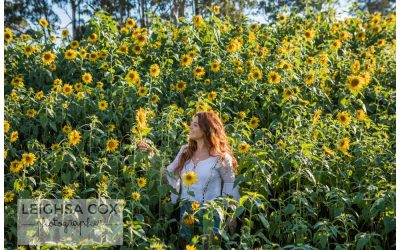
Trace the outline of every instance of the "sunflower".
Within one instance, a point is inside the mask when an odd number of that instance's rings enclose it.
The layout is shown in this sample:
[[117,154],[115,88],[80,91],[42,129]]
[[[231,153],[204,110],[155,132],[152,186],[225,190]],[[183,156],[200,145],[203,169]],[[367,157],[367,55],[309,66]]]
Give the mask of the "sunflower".
[[200,207],[200,204],[198,202],[194,201],[191,203],[191,207],[193,211],[197,211]]
[[349,76],[347,79],[347,85],[349,90],[354,92],[358,91],[363,87],[365,82],[363,77],[357,76]]
[[359,60],[355,60],[351,67],[352,73],[355,74],[359,72],[360,68],[360,62]]
[[211,102],[212,101],[217,97],[217,92],[213,91],[212,90],[209,94],[208,92],[208,98]]
[[76,40],[72,40],[74,41],[71,41],[70,47],[73,49],[75,49],[79,47],[79,42]]
[[146,43],[147,41],[147,36],[145,34],[141,34],[139,35],[134,39],[137,41],[138,45],[143,47]]
[[18,174],[21,170],[23,167],[23,166],[22,162],[18,161],[19,160],[15,160],[11,162],[10,165],[10,172],[14,174]]
[[240,119],[244,119],[246,117],[246,113],[244,111],[240,111],[238,114],[238,115]]
[[135,45],[132,50],[133,50],[133,52],[137,55],[139,55],[141,53],[142,49],[142,47],[138,45]]
[[308,85],[310,85],[314,83],[315,81],[315,76],[313,72],[311,72],[306,76],[305,81],[305,83]]
[[140,188],[142,188],[146,186],[147,182],[146,178],[142,177],[141,177],[137,179],[137,183]]
[[146,87],[139,87],[137,91],[137,94],[140,96],[145,96],[148,92],[148,88]]
[[194,70],[193,68],[193,73],[196,79],[198,79],[204,76],[205,75],[205,71],[203,67],[199,66],[197,66]]
[[15,195],[12,191],[8,191],[4,193],[4,201],[5,203],[9,203],[13,201]]
[[158,64],[152,64],[150,67],[149,73],[151,77],[158,77],[160,74],[160,68]]
[[337,145],[339,150],[342,152],[345,152],[349,149],[350,145],[350,139],[346,137],[347,138],[343,138],[339,140]]
[[93,52],[89,54],[89,60],[93,62],[94,61],[95,61],[99,58],[99,54],[97,52]]
[[366,36],[365,32],[361,31],[356,34],[356,39],[360,41],[365,41],[366,37]]
[[87,52],[85,49],[81,49],[79,52],[79,54],[82,58],[86,58]]
[[288,87],[284,89],[283,94],[283,99],[286,100],[287,100],[295,96],[295,94],[292,88],[290,87]]
[[5,32],[4,33],[4,39],[7,40],[5,41],[9,43],[10,42],[13,40],[13,33],[7,28]]
[[219,63],[221,62],[215,61],[211,63],[211,71],[215,72],[219,72],[220,70],[221,64]]
[[337,40],[333,40],[330,45],[330,49],[333,51],[337,51],[341,46],[342,45],[341,41],[336,39]]
[[186,215],[183,220],[183,223],[186,225],[193,225],[195,221],[195,219],[194,215],[190,214],[191,215]]
[[51,53],[53,52],[47,51],[43,53],[42,56],[42,62],[47,65],[52,63],[55,59],[56,58],[55,54]]
[[238,151],[239,153],[243,153],[247,152],[250,148],[250,145],[246,143],[241,143],[238,147]]
[[351,118],[349,114],[345,111],[341,112],[337,114],[337,119],[340,123],[340,124],[344,126],[348,126],[350,123],[351,122]]
[[73,92],[73,87],[69,84],[64,84],[63,86],[63,90],[62,88],[64,94],[67,95],[71,95]]
[[257,117],[253,116],[250,120],[249,122],[249,126],[254,129],[258,127],[259,125],[260,119]]
[[306,64],[310,66],[314,65],[315,62],[315,58],[313,57],[307,57],[306,62]]
[[94,33],[92,33],[89,37],[88,39],[89,41],[94,43],[95,42],[98,40],[98,35]]
[[185,250],[198,250],[195,245],[186,245]]
[[103,100],[101,101],[99,101],[98,104],[98,108],[102,111],[106,110],[108,106],[108,105],[107,101]]
[[363,111],[365,110],[359,109],[356,111],[356,118],[361,121],[365,121],[367,118],[367,116],[365,112]]
[[283,14],[278,14],[277,17],[278,21],[281,22],[285,22],[286,20],[286,16]]
[[193,23],[196,28],[201,28],[205,26],[205,23],[203,19],[200,15],[197,15],[193,17]]
[[115,139],[109,139],[106,143],[106,151],[109,152],[116,152],[114,151],[118,148],[119,142],[119,141]]
[[280,82],[281,78],[281,77],[278,72],[274,71],[271,71],[270,73],[269,71],[268,78],[269,83],[276,84],[278,84]]
[[128,85],[132,87],[133,86],[137,84],[138,85],[140,85],[141,81],[141,79],[139,73],[135,70],[131,70],[126,74],[125,79],[127,81]]
[[155,104],[159,101],[159,96],[157,95],[153,95],[151,101],[154,105]]
[[313,119],[313,124],[316,124],[317,123],[319,119],[321,114],[322,114],[322,111],[321,110],[317,110],[314,112]]
[[10,128],[10,123],[6,120],[4,120],[4,129],[5,133],[8,133]]
[[33,52],[33,50],[32,46],[29,45],[24,48],[24,53],[26,56],[30,56]]
[[73,197],[74,193],[74,191],[71,187],[67,186],[63,188],[62,191],[62,196],[64,199],[68,199],[72,197]]
[[62,35],[64,38],[68,37],[69,33],[69,31],[68,30],[64,30],[62,31]]
[[187,86],[186,82],[182,81],[178,81],[175,86],[175,89],[180,92],[182,92],[186,90]]
[[43,98],[44,94],[44,92],[42,91],[40,91],[36,93],[35,98],[37,100],[39,100]]
[[138,129],[141,130],[146,129],[147,127],[147,121],[146,114],[146,110],[142,108],[139,108],[137,111],[135,119],[136,119]]
[[186,67],[188,67],[192,64],[193,58],[187,54],[183,54],[185,55],[182,55],[180,60],[181,64],[182,65]]
[[25,153],[22,155],[22,159],[21,161],[24,166],[32,166],[34,163],[36,159],[35,155],[32,153]]
[[189,186],[193,184],[197,183],[197,175],[194,171],[190,171],[182,175],[183,178],[183,181],[185,185]]
[[132,198],[133,199],[137,201],[140,200],[141,196],[140,193],[136,192],[132,192],[131,196]]
[[18,141],[19,136],[18,131],[13,131],[11,134],[10,138],[10,142],[12,143],[16,141],[17,139]]
[[81,138],[80,132],[75,130],[71,131],[68,135],[69,140],[71,145],[75,145],[79,143]]
[[218,5],[214,5],[213,8],[213,10],[214,14],[218,15],[220,13],[220,9]]
[[117,51],[117,53],[118,53],[122,54],[127,55],[129,51],[128,47],[124,44],[120,45]]
[[379,39],[377,43],[378,48],[380,48],[384,46],[385,44],[386,46],[386,40],[384,39]]
[[33,118],[37,113],[38,112],[34,109],[29,109],[27,112],[27,116],[31,118]]
[[329,58],[328,54],[324,53],[322,53],[319,58],[319,62],[320,66],[324,66],[327,65]]
[[87,84],[92,82],[92,75],[89,73],[87,72],[83,74],[82,76],[82,80],[84,83],[88,83]]
[[136,24],[136,21],[135,20],[131,18],[127,18],[126,22],[125,23],[126,28],[131,29],[129,28],[133,28]]
[[39,19],[39,24],[43,27],[45,28],[49,26],[47,25],[49,25],[47,20],[45,19]]
[[304,36],[307,41],[310,42],[312,41],[316,34],[316,31],[314,30],[310,30],[308,29],[304,31]]

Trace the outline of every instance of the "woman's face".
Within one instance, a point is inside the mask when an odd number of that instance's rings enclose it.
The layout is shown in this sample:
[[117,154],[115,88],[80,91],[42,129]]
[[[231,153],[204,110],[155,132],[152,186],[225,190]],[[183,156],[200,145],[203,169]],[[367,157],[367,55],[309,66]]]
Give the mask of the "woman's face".
[[198,140],[196,139],[201,139],[204,135],[204,134],[200,127],[198,123],[198,118],[196,115],[190,125],[190,128],[189,139]]

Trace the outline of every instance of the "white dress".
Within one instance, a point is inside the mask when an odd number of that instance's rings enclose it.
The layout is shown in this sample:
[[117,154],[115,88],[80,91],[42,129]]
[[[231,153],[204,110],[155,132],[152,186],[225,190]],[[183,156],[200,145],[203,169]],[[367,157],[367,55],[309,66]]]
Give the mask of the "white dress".
[[[169,185],[170,185],[179,193],[180,188],[182,188],[181,199],[187,199],[191,201],[196,201],[201,204],[206,201],[211,200],[220,196],[224,197],[227,195],[232,195],[236,200],[240,200],[239,187],[238,185],[233,187],[235,179],[232,164],[232,157],[226,152],[225,157],[227,170],[223,167],[220,158],[217,156],[212,156],[201,161],[195,166],[192,160],[187,160],[180,174],[180,178],[175,177],[174,170],[177,166],[179,161],[179,158],[187,144],[182,146],[180,150],[172,163],[167,166],[166,170],[166,174]],[[194,171],[197,176],[197,182],[188,187],[182,183],[182,175],[190,171]],[[177,203],[179,197],[171,192],[171,202],[175,204]],[[194,197],[188,193],[189,190],[194,193]],[[223,180],[222,195],[221,194],[221,188],[222,182]],[[215,165],[214,169],[211,168]],[[216,165],[214,164],[218,161]]]

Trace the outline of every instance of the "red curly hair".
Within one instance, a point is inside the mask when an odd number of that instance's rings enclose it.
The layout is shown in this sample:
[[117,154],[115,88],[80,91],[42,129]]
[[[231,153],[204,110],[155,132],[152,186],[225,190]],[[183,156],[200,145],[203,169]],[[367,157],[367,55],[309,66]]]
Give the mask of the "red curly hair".
[[[204,134],[204,142],[208,149],[208,153],[214,152],[217,155],[212,155],[221,157],[223,167],[227,168],[225,160],[225,153],[227,153],[231,156],[232,160],[232,165],[235,173],[236,172],[238,165],[237,161],[233,155],[232,150],[229,144],[223,124],[219,117],[217,113],[213,111],[207,112],[198,112],[194,115],[198,117],[198,123],[200,128]],[[197,149],[197,143],[195,140],[189,139],[188,147],[184,149],[181,155],[177,166],[173,172],[177,177],[183,168],[186,161],[190,159],[194,154]]]

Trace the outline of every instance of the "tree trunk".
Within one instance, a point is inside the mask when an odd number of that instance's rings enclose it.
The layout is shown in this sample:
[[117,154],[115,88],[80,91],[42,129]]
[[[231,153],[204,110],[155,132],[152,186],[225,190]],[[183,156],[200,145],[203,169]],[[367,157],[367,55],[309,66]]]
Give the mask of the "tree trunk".
[[173,5],[171,9],[171,18],[174,24],[176,25],[178,24],[179,8],[179,0],[173,0]]
[[185,10],[185,6],[186,0],[178,0],[179,4],[178,17],[182,17],[186,14],[184,14]]
[[70,1],[71,7],[72,23],[72,27],[73,39],[77,40],[77,33],[76,16],[76,7],[77,7],[74,0],[72,0]]

